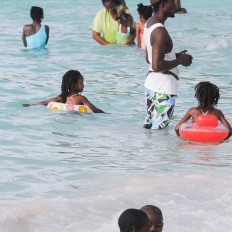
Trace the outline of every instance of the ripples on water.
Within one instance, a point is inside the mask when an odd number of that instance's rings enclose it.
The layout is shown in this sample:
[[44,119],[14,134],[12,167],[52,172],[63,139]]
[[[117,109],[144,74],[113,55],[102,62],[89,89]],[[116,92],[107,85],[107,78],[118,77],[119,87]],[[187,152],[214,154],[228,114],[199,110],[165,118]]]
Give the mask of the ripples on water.
[[[124,209],[131,207],[138,208],[145,204],[157,204],[163,210],[165,223],[164,231],[225,231],[231,229],[231,186],[231,144],[230,140],[218,145],[202,145],[190,144],[175,137],[174,127],[189,107],[196,105],[193,88],[199,81],[208,80],[218,85],[221,91],[221,98],[218,106],[225,114],[228,120],[232,123],[231,108],[231,73],[230,52],[232,44],[230,31],[231,13],[221,5],[207,3],[199,1],[189,2],[182,1],[182,5],[190,12],[186,15],[177,15],[175,19],[167,21],[167,26],[173,39],[177,51],[188,49],[195,59],[193,65],[188,68],[180,68],[181,76],[179,91],[174,117],[169,128],[161,131],[149,131],[142,128],[145,112],[143,85],[148,66],[144,59],[144,52],[135,47],[101,46],[92,41],[90,25],[96,12],[103,6],[95,1],[69,1],[63,2],[50,1],[43,5],[37,1],[28,1],[22,5],[17,2],[2,1],[0,12],[1,38],[1,66],[0,83],[1,109],[0,113],[1,151],[0,161],[1,175],[0,187],[1,195],[0,218],[2,231],[91,231],[117,231],[117,218]],[[23,108],[22,103],[37,102],[58,95],[62,77],[68,69],[78,69],[85,76],[85,89],[83,94],[98,107],[109,113],[88,115],[53,112],[42,106]],[[23,24],[30,22],[28,14],[31,5],[41,5],[45,10],[45,22],[50,26],[51,32],[47,50],[25,51],[20,40]],[[131,0],[126,0],[137,21],[136,4]]]

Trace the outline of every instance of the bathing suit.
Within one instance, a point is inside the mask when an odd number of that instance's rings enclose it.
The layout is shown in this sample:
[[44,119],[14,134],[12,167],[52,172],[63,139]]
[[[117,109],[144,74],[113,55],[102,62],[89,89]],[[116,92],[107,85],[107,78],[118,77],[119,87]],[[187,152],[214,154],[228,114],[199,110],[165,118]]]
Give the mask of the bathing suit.
[[45,26],[43,25],[42,24],[39,30],[39,31],[34,34],[30,36],[28,36],[26,37],[27,47],[28,49],[39,48],[44,48],[46,46],[47,36],[45,29]]
[[124,45],[127,40],[130,36],[130,27],[127,27],[127,33],[122,33],[121,30],[122,25],[120,23],[119,25],[119,29],[116,35],[117,43],[118,44]]
[[80,94],[74,94],[69,97],[67,97],[66,104],[73,104],[69,102],[75,97],[79,95]]

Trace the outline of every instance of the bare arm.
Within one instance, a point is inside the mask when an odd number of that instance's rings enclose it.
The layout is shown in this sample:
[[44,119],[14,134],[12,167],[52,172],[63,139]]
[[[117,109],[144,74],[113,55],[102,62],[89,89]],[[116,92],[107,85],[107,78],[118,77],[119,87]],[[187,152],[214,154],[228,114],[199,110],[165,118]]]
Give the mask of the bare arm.
[[106,113],[100,109],[96,107],[91,103],[90,103],[86,97],[82,96],[82,104],[87,106],[95,113]]
[[136,27],[136,32],[137,42],[138,48],[141,48],[141,44],[140,35],[140,26],[137,22]]
[[135,28],[131,28],[130,31],[131,29],[131,34],[129,38],[126,40],[125,45],[129,45],[134,43],[135,38],[136,34]]
[[175,133],[176,131],[177,136],[180,136],[179,131],[180,126],[184,123],[190,118],[191,118],[191,114],[192,108],[190,108],[185,115],[179,122],[176,126],[175,129]]
[[146,49],[145,53],[146,51],[145,58],[147,63],[150,64],[148,57],[147,47]]
[[24,46],[27,47],[26,37],[25,32],[25,25],[23,29],[22,39]]
[[101,34],[93,30],[92,33],[92,38],[98,42],[99,44],[104,45],[110,44],[99,35]]
[[54,102],[52,101],[56,102],[60,102],[61,98],[60,100],[60,96],[57,96],[57,97],[49,99],[49,100],[42,101],[34,104],[22,104],[24,108],[25,107],[26,107],[38,105],[42,105],[47,106],[47,104],[50,102]]
[[178,65],[182,65],[186,67],[191,65],[192,61],[192,56],[185,53],[186,52],[181,53],[177,59],[170,61],[166,61],[164,60],[166,48],[166,44],[170,38],[165,28],[156,28],[152,33],[151,41],[152,47],[152,68],[155,72],[166,71],[178,66]]
[[49,39],[49,26],[45,25],[45,29],[47,36],[46,45]]
[[231,126],[227,120],[226,120],[224,115],[220,110],[220,114],[218,118],[228,129],[229,131],[228,136],[225,138],[228,139],[232,134],[232,130]]

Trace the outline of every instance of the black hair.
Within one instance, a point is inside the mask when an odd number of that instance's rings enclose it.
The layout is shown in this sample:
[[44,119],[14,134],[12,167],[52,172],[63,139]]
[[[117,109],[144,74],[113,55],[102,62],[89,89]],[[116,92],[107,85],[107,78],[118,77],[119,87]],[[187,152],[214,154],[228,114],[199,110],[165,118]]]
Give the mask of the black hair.
[[141,14],[145,20],[148,20],[152,15],[152,7],[151,5],[147,6],[146,6],[141,3],[136,6],[138,6],[137,10],[140,16]]
[[41,18],[42,20],[44,16],[43,9],[40,7],[36,6],[32,6],[30,11],[30,15],[33,20],[36,20],[41,21]]
[[120,229],[120,232],[131,232],[135,229],[138,230],[142,229],[145,225],[149,225],[149,220],[147,215],[143,211],[136,209],[127,209],[121,214],[118,220],[118,224]]
[[215,85],[207,81],[206,82],[202,82],[198,83],[195,87],[195,96],[198,101],[198,109],[201,110],[208,110],[212,109],[217,105],[218,101],[220,98],[219,88]]
[[117,6],[121,5],[123,3],[119,0],[102,0],[102,2],[103,6],[106,2],[112,2]]
[[74,92],[75,85],[82,76],[80,72],[76,70],[68,70],[64,75],[62,79],[61,90],[60,98],[62,103],[66,103],[67,97],[67,96],[70,92]]
[[140,210],[145,211],[146,211],[146,210],[151,212],[155,214],[156,216],[161,217],[162,217],[162,212],[157,206],[151,205],[147,205],[143,206]]
[[160,6],[162,2],[163,1],[167,2],[169,0],[159,0],[159,1],[153,4],[151,4],[153,11],[154,12],[158,12]]

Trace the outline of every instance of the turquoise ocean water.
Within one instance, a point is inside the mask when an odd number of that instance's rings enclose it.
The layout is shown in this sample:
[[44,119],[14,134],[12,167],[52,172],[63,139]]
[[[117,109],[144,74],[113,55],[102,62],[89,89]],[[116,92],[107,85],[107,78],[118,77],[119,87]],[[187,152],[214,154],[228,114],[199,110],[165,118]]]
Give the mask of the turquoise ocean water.
[[[200,81],[207,80],[217,84],[221,91],[221,98],[218,106],[225,114],[228,121],[232,123],[231,100],[232,76],[231,59],[232,37],[231,31],[232,7],[230,0],[213,1],[207,0],[182,0],[182,6],[188,10],[188,14],[169,19],[166,24],[174,43],[177,52],[186,49],[194,56],[193,66],[186,68],[180,67],[181,76],[177,101],[173,120],[167,129],[159,131],[146,130],[142,127],[145,115],[144,89],[143,85],[148,68],[144,58],[144,51],[134,46],[127,47],[117,46],[101,46],[91,39],[91,23],[98,10],[102,9],[101,1],[91,0],[86,1],[74,0],[61,1],[1,0],[0,17],[0,49],[1,53],[0,70],[0,96],[1,100],[0,115],[1,152],[0,159],[0,231],[9,232],[56,232],[118,231],[117,220],[121,212],[128,208],[139,208],[146,204],[154,204],[162,209],[164,217],[164,232],[203,232],[230,231],[232,227],[231,215],[232,211],[232,176],[231,139],[219,145],[198,145],[185,142],[176,137],[174,127],[189,107],[196,105],[193,88]],[[83,94],[98,107],[111,114],[96,114],[88,115],[57,112],[53,112],[42,106],[23,108],[21,103],[33,103],[59,95],[62,75],[69,69],[77,69],[85,76],[85,89]],[[45,17],[43,23],[50,26],[50,37],[47,49],[28,51],[24,49],[21,39],[23,25],[31,22],[29,11],[33,4],[44,8]],[[138,3],[150,4],[148,0],[139,1],[127,0],[128,5],[136,21],[139,21],[136,9]]]

